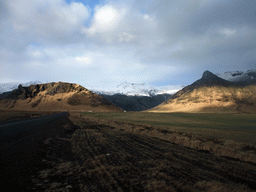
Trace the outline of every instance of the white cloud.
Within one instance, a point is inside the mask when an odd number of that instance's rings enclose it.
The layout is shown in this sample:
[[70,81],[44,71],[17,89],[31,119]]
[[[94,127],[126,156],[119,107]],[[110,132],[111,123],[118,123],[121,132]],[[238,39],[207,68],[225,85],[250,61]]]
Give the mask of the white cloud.
[[65,37],[68,35],[72,35],[75,31],[79,31],[82,27],[84,22],[88,19],[90,15],[89,8],[84,6],[82,3],[72,2],[71,4],[67,4],[64,0],[36,0],[38,1],[30,0],[22,1],[18,0],[6,1],[6,3],[10,16],[8,20],[12,26],[14,30],[18,33],[22,33],[23,36],[29,35],[29,39],[37,40],[41,39],[44,40],[65,41]]
[[227,37],[233,36],[236,32],[236,30],[227,28],[224,28],[220,30],[219,33],[225,35]]
[[125,15],[126,11],[124,8],[120,9],[118,9],[110,5],[106,5],[102,6],[96,6],[95,9],[95,13],[92,20],[92,24],[89,29],[85,28],[81,31],[89,35],[93,35],[96,33],[102,33],[111,31],[115,29],[118,25]]
[[111,1],[106,4],[99,6],[95,7],[95,13],[93,16],[91,24],[89,27],[83,27],[82,32],[86,36],[90,37],[94,41],[101,43],[114,44],[118,45],[119,43],[134,44],[139,44],[149,46],[153,46],[162,42],[162,36],[158,28],[157,21],[155,17],[149,14],[144,14],[138,9],[134,9],[133,4],[122,1],[116,4]]
[[44,52],[39,48],[36,46],[28,46],[27,49],[26,53],[28,57],[29,60],[41,60],[45,58],[46,56]]
[[150,16],[146,14],[142,17],[145,19],[149,19],[150,17]]
[[76,62],[77,61],[80,65],[90,65],[92,63],[92,59],[91,58],[86,56],[81,56],[83,57],[76,57],[74,58]]
[[135,36],[125,32],[124,32],[120,35],[119,36],[118,41],[123,42],[129,42],[137,37]]

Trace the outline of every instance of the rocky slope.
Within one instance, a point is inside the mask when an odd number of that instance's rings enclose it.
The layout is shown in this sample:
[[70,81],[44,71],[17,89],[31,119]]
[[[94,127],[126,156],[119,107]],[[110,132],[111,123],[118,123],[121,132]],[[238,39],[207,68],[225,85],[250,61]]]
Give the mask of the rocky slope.
[[55,83],[51,83],[31,85],[28,87],[24,87],[20,84],[17,89],[0,95],[0,109],[26,110],[31,110],[38,111],[42,110],[47,111],[60,111],[73,110],[96,111],[124,111],[111,103],[107,101],[100,96],[77,84],[75,84],[60,82]]
[[167,101],[147,111],[149,112],[237,112],[256,113],[256,84],[250,83],[249,85],[240,83],[227,81],[208,71],[205,71],[202,76],[202,78],[196,81],[192,84],[183,88],[175,94]]

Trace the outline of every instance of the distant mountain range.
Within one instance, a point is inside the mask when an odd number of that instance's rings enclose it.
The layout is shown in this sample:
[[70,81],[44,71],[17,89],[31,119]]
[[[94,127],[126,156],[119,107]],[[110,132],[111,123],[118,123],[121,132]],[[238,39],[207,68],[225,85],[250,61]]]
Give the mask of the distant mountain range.
[[[245,72],[237,71],[226,72],[223,74],[214,74],[209,71],[205,71],[202,76],[202,78],[187,86],[179,85],[171,86],[173,85],[158,87],[143,83],[141,84],[130,83],[124,82],[115,87],[100,89],[102,88],[89,88],[90,91],[107,101],[123,110],[130,111],[154,111],[163,112],[180,111],[193,112],[217,110],[222,109],[222,111],[229,110],[233,111],[242,110],[245,105],[248,108],[253,109],[255,101],[256,70],[249,70]],[[0,94],[3,92],[10,92],[13,90],[18,88],[19,83],[7,83],[3,84],[0,84]],[[31,85],[43,84],[39,81],[32,81],[22,84],[22,87],[27,87]],[[6,97],[9,93],[0,95],[0,99]],[[25,98],[26,94],[20,97]]]
[[[141,84],[130,83],[124,82],[115,87],[103,88],[98,88],[92,87],[94,88],[87,88],[97,94],[108,95],[121,94],[129,96],[151,96],[161,94],[173,94],[178,91],[184,87],[184,85],[178,85],[160,86],[158,87],[143,83]],[[49,82],[33,81],[29,81],[31,82],[24,83],[6,83],[0,84],[0,94],[4,92],[8,92],[18,88],[18,85],[20,84],[24,87],[37,84],[47,83]]]
[[158,86],[154,86],[144,83],[139,84],[133,83],[124,82],[114,87],[109,87],[104,89],[100,88],[90,88],[90,90],[98,94],[107,95],[122,94],[128,96],[150,96],[162,94],[173,94],[175,93],[184,87],[184,85],[178,85]]
[[[156,106],[170,98],[171,94],[176,92],[182,88],[182,86],[169,86],[155,87],[144,83],[142,84],[129,83],[125,82],[109,90],[101,91],[98,89],[89,89],[93,92],[115,105],[127,111],[140,111],[149,109]],[[3,84],[0,84],[0,94],[4,92],[8,92],[8,93],[0,95],[0,97],[4,98],[10,92],[18,88],[20,83],[7,83]],[[28,87],[32,85],[43,84],[39,81],[31,81],[26,83],[20,84],[24,87]]]
[[[133,83],[124,82],[115,87],[101,88],[103,87],[89,87],[87,88],[97,94],[108,95],[121,94],[129,96],[149,96],[161,94],[174,94],[186,86],[184,85],[178,85],[158,86],[154,86],[144,83],[139,84]],[[231,71],[223,73],[216,73],[217,76],[225,80],[232,82],[234,82],[246,85],[256,83],[256,69],[253,69],[249,70],[245,71],[247,72],[237,71]],[[48,82],[34,81],[29,81],[31,82],[24,83],[4,83],[0,84],[0,93],[11,91],[17,88],[19,84],[22,84],[23,87],[32,85],[37,84],[47,83]]]
[[125,82],[120,84],[116,87],[111,88],[105,91],[94,89],[89,89],[91,90],[110,102],[123,109],[127,111],[141,111],[149,109],[154,107],[169,99],[172,95],[173,94],[180,90],[183,86],[165,86],[157,87],[147,84],[143,83],[141,84],[129,83]]

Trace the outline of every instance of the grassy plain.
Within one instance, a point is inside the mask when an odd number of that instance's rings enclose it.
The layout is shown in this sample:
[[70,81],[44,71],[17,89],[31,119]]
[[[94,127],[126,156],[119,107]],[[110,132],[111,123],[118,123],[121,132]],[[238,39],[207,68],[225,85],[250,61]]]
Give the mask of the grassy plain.
[[152,126],[163,129],[174,131],[187,133],[199,135],[209,137],[214,139],[231,140],[238,142],[246,143],[252,145],[256,145],[256,114],[229,114],[207,113],[145,113],[137,112],[115,113],[98,113],[81,113],[82,116],[92,118],[109,120],[110,121],[126,122],[148,126]]

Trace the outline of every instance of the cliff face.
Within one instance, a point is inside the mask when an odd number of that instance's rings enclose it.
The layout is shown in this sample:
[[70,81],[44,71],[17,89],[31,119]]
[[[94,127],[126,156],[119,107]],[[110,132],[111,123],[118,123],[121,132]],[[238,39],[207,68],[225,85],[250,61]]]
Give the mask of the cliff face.
[[65,110],[104,111],[122,111],[120,109],[104,99],[98,95],[79,85],[75,84],[61,82],[53,83],[41,84],[32,85],[28,87],[22,87],[20,84],[18,88],[8,93],[0,94],[0,108],[5,109],[28,110]]
[[196,81],[190,85],[185,87],[172,96],[169,100],[147,111],[149,112],[243,112],[256,113],[256,85],[242,85],[234,82],[230,82],[226,80],[222,79],[208,71],[205,71],[202,76],[202,78]]

